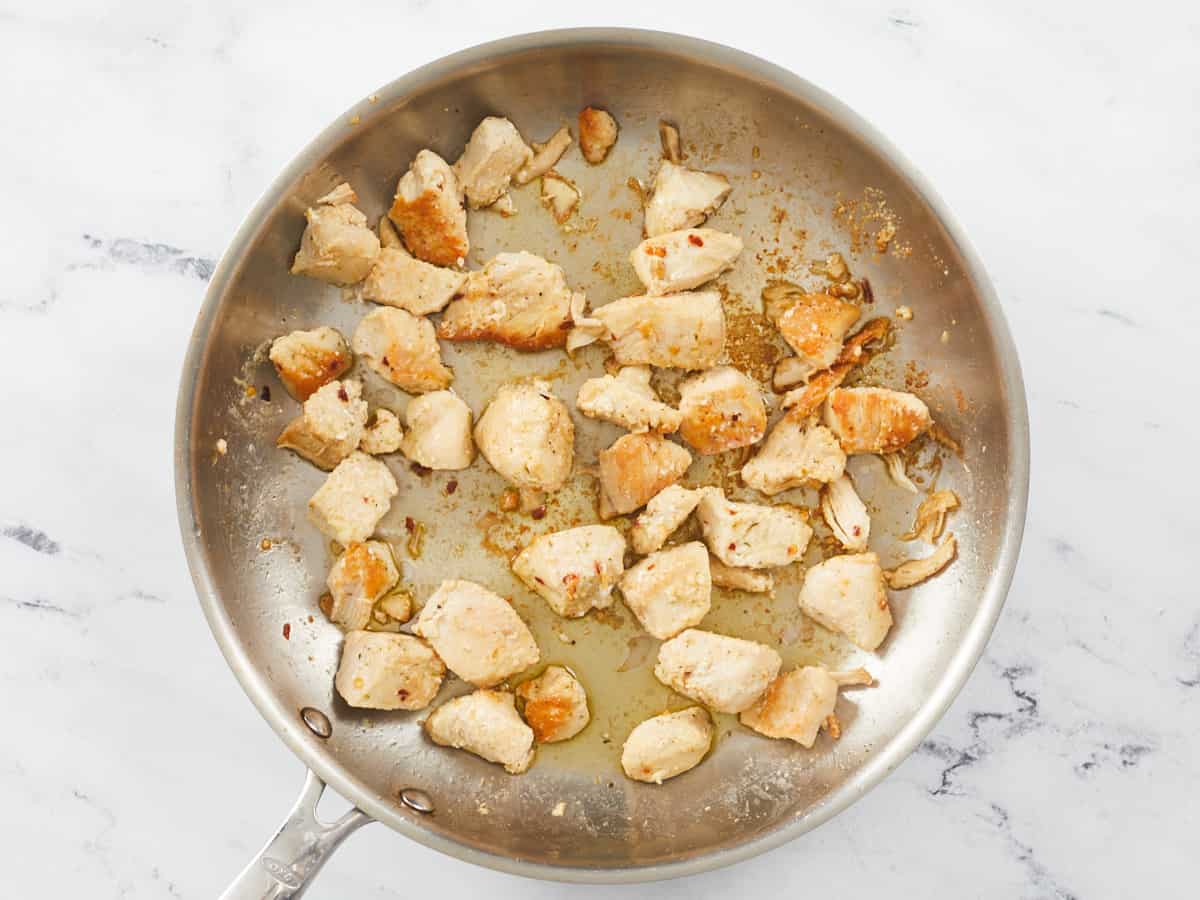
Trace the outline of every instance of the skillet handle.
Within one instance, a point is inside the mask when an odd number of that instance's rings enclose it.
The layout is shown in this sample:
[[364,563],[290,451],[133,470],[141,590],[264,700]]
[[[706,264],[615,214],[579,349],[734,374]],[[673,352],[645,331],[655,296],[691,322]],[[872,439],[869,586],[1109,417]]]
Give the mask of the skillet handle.
[[306,781],[300,796],[280,829],[221,896],[219,900],[288,900],[301,897],[333,851],[354,831],[374,820],[358,809],[352,809],[331,825],[320,823],[316,817],[316,807],[326,785],[313,771],[307,771]]

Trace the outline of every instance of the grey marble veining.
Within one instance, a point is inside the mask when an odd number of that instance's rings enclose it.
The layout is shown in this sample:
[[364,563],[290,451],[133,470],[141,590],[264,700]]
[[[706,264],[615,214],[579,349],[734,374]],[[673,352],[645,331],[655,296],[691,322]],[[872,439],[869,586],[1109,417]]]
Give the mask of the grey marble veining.
[[[8,364],[0,448],[0,683],[7,713],[0,731],[1,897],[212,898],[269,834],[301,785],[302,769],[259,718],[228,672],[196,606],[176,533],[171,462],[174,403],[180,362],[207,279],[228,238],[273,176],[312,135],[370,89],[441,54],[503,34],[576,24],[638,24],[723,40],[796,69],[861,111],[915,161],[957,212],[994,276],[1021,354],[1030,399],[1034,469],[1027,537],[1009,603],[983,661],[946,717],[912,757],[864,800],[810,836],[736,868],[658,886],[574,893],[664,898],[790,894],[958,898],[1194,897],[1200,746],[1200,598],[1192,563],[1200,539],[1199,292],[1189,272],[1200,205],[1200,21],[1192,5],[1154,1],[1135,8],[1081,4],[850,3],[746,12],[703,2],[660,12],[617,2],[595,12],[542,4],[343,3],[330,7],[219,2],[185,7],[139,0],[107,8],[84,3],[6,4],[0,15],[6,213],[0,217],[0,355]],[[436,888],[442,896],[563,897],[562,886],[524,882],[446,860],[377,826],[350,839],[309,894],[314,898],[402,898]]]

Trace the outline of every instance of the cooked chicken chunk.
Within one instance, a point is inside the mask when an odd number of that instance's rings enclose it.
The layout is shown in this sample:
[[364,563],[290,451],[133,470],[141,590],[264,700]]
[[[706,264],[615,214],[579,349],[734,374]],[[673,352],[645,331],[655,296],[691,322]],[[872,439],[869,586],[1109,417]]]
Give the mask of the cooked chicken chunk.
[[522,166],[512,178],[517,185],[524,185],[541,176],[552,169],[573,141],[568,127],[562,126],[544,143],[532,142],[533,155],[529,162]]
[[533,153],[522,138],[518,130],[508,119],[488,116],[482,120],[472,134],[462,155],[453,167],[470,208],[479,209],[491,205],[506,193],[513,176],[532,159]]
[[806,381],[812,373],[812,366],[805,360],[796,356],[788,356],[780,360],[776,365],[773,373],[772,386],[776,392],[784,392]]
[[882,643],[893,622],[884,585],[884,576],[875,553],[863,553],[836,556],[808,569],[799,597],[800,609],[825,628],[844,634],[863,650],[874,651]]
[[576,402],[577,409],[586,416],[610,422],[635,433],[651,431],[669,433],[677,430],[681,419],[681,413],[660,401],[651,384],[651,368],[644,366],[626,366],[615,375],[606,375],[586,381],[580,388]]
[[541,185],[540,201],[551,213],[557,223],[564,224],[581,201],[581,193],[574,182],[551,170],[542,176]]
[[770,593],[774,588],[774,579],[770,573],[743,568],[727,566],[714,556],[709,559],[710,574],[713,586],[753,593]]
[[616,361],[622,365],[649,365],[697,370],[714,366],[725,347],[725,322],[720,296],[716,291],[678,293],[661,297],[635,296],[616,300],[593,311],[592,317],[604,325],[606,339],[610,341]]
[[728,180],[720,175],[698,171],[663,160],[654,181],[652,196],[645,210],[645,232],[648,237],[654,237],[671,232],[698,226],[723,203],[731,190]]
[[785,416],[777,422],[757,454],[741,469],[741,477],[745,484],[769,496],[775,495],[791,488],[816,483],[827,483],[840,477],[845,470],[846,456],[831,430],[812,421],[804,421]]
[[848,550],[861,551],[867,548],[870,531],[870,519],[865,505],[858,495],[848,474],[842,476],[826,485],[821,492],[820,505],[823,518],[836,539]]
[[650,499],[645,509],[637,518],[630,532],[630,537],[634,552],[643,555],[659,550],[668,537],[681,526],[700,501],[703,493],[699,490],[690,490],[678,485],[670,485]]
[[304,402],[301,416],[287,425],[276,441],[278,447],[291,449],[321,469],[331,470],[357,447],[363,435],[368,412],[367,403],[361,399],[363,385],[358,380],[348,378],[345,382],[333,381],[316,391]]
[[382,408],[377,408],[374,413],[374,419],[369,422],[363,433],[359,446],[362,451],[374,455],[381,455],[395,453],[402,443],[403,433],[398,417],[392,411]]
[[888,453],[901,449],[931,426],[932,422],[927,406],[915,395],[882,388],[840,388],[831,392],[825,402],[823,418],[825,423],[837,437],[842,447],[848,454],[861,453]]
[[482,270],[470,273],[461,298],[453,301],[446,309],[438,331],[440,337],[453,341],[493,340],[521,350],[531,351],[564,346],[571,321],[571,293],[561,268],[536,255],[522,251],[515,253],[501,253],[488,262]]
[[587,525],[548,534],[537,538],[516,556],[512,563],[513,572],[533,591],[543,598],[561,616],[578,618],[594,608],[606,608],[612,604],[612,591],[624,569],[625,539],[615,527],[600,525]]
[[477,687],[491,687],[535,664],[540,656],[537,644],[527,626],[505,599],[476,583],[464,580],[445,580],[430,597],[413,625],[414,632],[427,640],[452,672]]
[[443,679],[446,667],[425,642],[409,635],[355,630],[347,633],[334,683],[338,692],[351,707],[382,710],[417,710],[425,707],[435,698]]
[[644,240],[630,253],[630,261],[639,279],[650,295],[660,295],[688,290],[703,285],[731,267],[743,248],[742,239],[710,228],[674,231]]
[[762,644],[696,629],[690,629],[662,644],[654,672],[656,678],[674,690],[719,712],[738,713],[755,703],[778,673],[783,661],[777,652]]
[[579,113],[578,121],[580,146],[584,157],[590,164],[598,164],[604,161],[618,137],[618,125],[613,116],[605,110],[588,106]]
[[712,584],[708,566],[708,555],[702,542],[696,541],[651,554],[627,571],[621,581],[621,591],[626,604],[649,634],[659,640],[670,638],[687,628],[699,624],[710,609]]
[[475,458],[475,449],[472,437],[472,414],[468,405],[452,391],[444,390],[425,394],[410,401],[405,413],[408,430],[401,443],[400,449],[408,459],[429,469],[442,470],[458,470],[468,468]]
[[766,434],[767,414],[761,390],[755,381],[733,367],[721,366],[691,377],[680,385],[680,411],[682,418],[679,435],[701,455],[711,455],[754,444]]
[[353,366],[353,359],[345,338],[333,327],[323,326],[310,331],[296,331],[275,339],[271,345],[269,356],[285,389],[297,400],[303,402],[320,388],[338,378]]
[[305,212],[307,224],[301,240],[301,247],[294,260],[291,270],[292,274],[302,274],[335,284],[347,285],[359,282],[371,271],[380,252],[380,241],[366,224],[366,216],[353,205],[358,199],[348,184],[342,184],[331,193],[321,198]]
[[[403,246],[384,246],[374,267],[363,284],[362,293],[365,299],[385,305],[397,307],[419,316],[434,313],[444,308],[464,286],[468,275],[463,271],[433,265],[413,257]],[[381,232],[394,227],[385,219],[380,222]]]
[[823,293],[803,294],[777,318],[776,324],[781,334],[800,360],[808,364],[808,374],[827,368],[837,361],[845,335],[860,317],[860,311],[855,305]]
[[801,559],[812,535],[812,530],[798,510],[788,506],[770,506],[748,503],[739,503],[727,500],[719,488],[706,488],[697,510],[705,541],[715,557],[730,566],[756,569],[785,566]]
[[534,731],[522,721],[516,710],[514,695],[506,691],[478,690],[468,695],[455,698],[438,707],[424,722],[424,727],[431,740],[440,745],[468,751],[490,762],[497,763],[513,774],[524,773],[533,762]]
[[335,468],[308,502],[308,518],[321,532],[344,546],[368,539],[390,507],[391,499],[399,492],[398,484],[385,464],[362,452],[355,451]]
[[433,325],[426,319],[414,316],[404,310],[386,307],[373,310],[359,324],[352,339],[353,350],[378,374],[403,390],[412,393],[423,393],[447,388],[453,378],[453,372],[442,363],[439,347]]
[[665,488],[674,483],[684,474],[691,463],[691,455],[683,448],[656,434],[627,434],[618,439],[608,448],[599,452],[600,516],[605,519],[631,512],[637,509]]
[[641,722],[632,730],[623,747],[621,762],[625,774],[633,780],[657,784],[694,768],[709,751],[715,732],[710,716],[700,707],[691,707],[682,711],[661,714]]
[[462,189],[451,167],[436,154],[426,149],[420,151],[409,169],[399,182],[388,216],[400,229],[405,246],[416,258],[441,266],[462,265],[469,252],[466,211],[464,207]]
[[789,418],[804,420],[818,411],[831,391],[838,388],[852,370],[869,359],[868,345],[880,343],[889,333],[892,325],[886,317],[878,317],[867,322],[859,331],[847,338],[835,363],[829,368],[810,375],[804,387],[789,391],[783,398],[780,405],[789,412]]
[[862,669],[846,673],[831,673],[821,666],[806,666],[782,674],[773,681],[759,701],[739,715],[742,724],[767,737],[790,739],[807,748],[811,748],[821,727],[827,723],[833,715],[840,685],[868,684],[872,682],[871,676]]
[[576,350],[589,345],[606,337],[608,333],[606,326],[600,320],[588,315],[588,306],[586,296],[579,291],[572,294],[571,305],[572,327],[568,333],[565,348],[569,355],[573,354]]
[[574,457],[574,428],[567,408],[553,393],[548,382],[537,379],[529,382],[503,384],[480,418],[474,432],[476,444],[485,458],[500,475],[519,488],[532,488],[552,492],[560,489],[570,475]]
[[365,629],[369,622],[374,604],[394,587],[400,576],[390,546],[381,540],[351,543],[337,559],[331,569],[326,582],[332,599],[330,620],[348,630]]
[[572,673],[562,666],[551,665],[537,678],[526,681],[517,687],[516,694],[524,703],[524,719],[532,729],[537,743],[552,743],[570,739],[584,729],[590,720],[586,693],[582,685]]

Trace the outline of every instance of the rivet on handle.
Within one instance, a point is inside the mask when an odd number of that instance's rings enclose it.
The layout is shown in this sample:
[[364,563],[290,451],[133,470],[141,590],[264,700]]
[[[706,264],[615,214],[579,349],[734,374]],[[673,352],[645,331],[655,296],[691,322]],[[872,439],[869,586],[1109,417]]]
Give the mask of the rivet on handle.
[[328,739],[332,733],[332,725],[328,717],[321,711],[312,707],[305,707],[300,710],[301,719],[311,732],[322,739]]
[[434,812],[434,804],[431,797],[424,790],[413,788],[404,788],[399,793],[399,798],[404,805],[416,812],[423,814],[429,814]]

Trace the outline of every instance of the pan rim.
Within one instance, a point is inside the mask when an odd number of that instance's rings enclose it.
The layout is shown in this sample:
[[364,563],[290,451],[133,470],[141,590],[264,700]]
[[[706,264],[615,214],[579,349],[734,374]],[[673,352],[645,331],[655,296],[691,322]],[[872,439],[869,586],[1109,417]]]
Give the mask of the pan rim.
[[608,27],[562,29],[521,34],[473,46],[417,68],[371,94],[384,105],[403,98],[448,75],[492,59],[537,50],[612,44],[642,51],[695,56],[800,97],[836,121],[895,168],[930,209],[962,257],[965,271],[977,290],[990,339],[996,347],[1005,398],[1004,418],[1008,429],[1008,513],[994,570],[977,612],[937,686],[903,728],[864,766],[809,812],[737,845],[671,862],[608,868],[544,864],[475,849],[427,828],[357,780],[315,744],[295,711],[282,704],[236,635],[209,570],[193,502],[191,445],[195,423],[193,413],[208,341],[221,299],[239,269],[243,253],[288,188],[345,136],[345,122],[361,102],[336,119],[294,157],[260,197],[234,235],[215,270],[188,343],[177,399],[174,456],[177,512],[186,559],[205,618],[234,676],[272,729],[309,769],[367,814],[417,842],[461,860],[506,873],[554,881],[605,884],[646,882],[693,875],[741,862],[788,842],[824,823],[862,797],[909,756],[948,710],[978,663],[1002,609],[1015,573],[1027,512],[1030,458],[1028,412],[1019,358],[990,277],[956,218],[915,166],[879,131],[839,100],[797,74],[751,54],[718,43],[663,31]]

